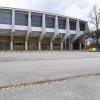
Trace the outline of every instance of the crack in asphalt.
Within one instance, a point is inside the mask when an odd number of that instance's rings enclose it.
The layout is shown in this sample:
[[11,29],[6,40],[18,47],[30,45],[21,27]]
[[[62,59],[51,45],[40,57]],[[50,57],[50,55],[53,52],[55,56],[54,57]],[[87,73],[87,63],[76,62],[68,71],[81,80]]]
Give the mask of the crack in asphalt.
[[29,87],[30,86],[38,85],[47,84],[51,84],[57,82],[69,81],[74,80],[85,78],[93,77],[96,76],[100,76],[100,73],[92,73],[92,74],[78,75],[74,76],[70,76],[62,78],[54,79],[48,80],[50,79],[46,80],[39,81],[28,83],[24,83],[20,84],[10,85],[0,87],[0,91],[3,91],[6,90],[4,91],[18,88],[28,87],[27,86]]

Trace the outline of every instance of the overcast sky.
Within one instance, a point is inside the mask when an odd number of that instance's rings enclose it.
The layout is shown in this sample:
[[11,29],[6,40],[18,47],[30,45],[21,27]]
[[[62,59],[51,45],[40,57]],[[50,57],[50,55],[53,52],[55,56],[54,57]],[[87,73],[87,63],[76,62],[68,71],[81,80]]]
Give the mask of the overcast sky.
[[100,6],[100,0],[0,0],[0,6],[11,7],[19,8],[30,9],[34,10],[43,11],[55,13],[68,16],[74,17],[82,19],[88,20],[88,16],[89,10],[93,7],[91,6],[96,5]]

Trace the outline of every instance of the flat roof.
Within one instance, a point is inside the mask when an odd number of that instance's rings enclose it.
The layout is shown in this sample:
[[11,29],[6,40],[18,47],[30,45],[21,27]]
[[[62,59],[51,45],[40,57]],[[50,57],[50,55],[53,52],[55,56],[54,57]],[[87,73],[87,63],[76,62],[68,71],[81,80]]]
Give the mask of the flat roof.
[[62,17],[73,19],[80,20],[78,21],[88,22],[88,21],[81,19],[73,17],[71,17],[63,15],[52,13],[41,11],[32,10],[28,9],[19,8],[7,7],[0,6],[0,9],[9,9],[14,10],[12,9],[22,11],[28,11],[26,12],[30,11],[34,13],[42,13],[40,14],[44,13],[49,15]]

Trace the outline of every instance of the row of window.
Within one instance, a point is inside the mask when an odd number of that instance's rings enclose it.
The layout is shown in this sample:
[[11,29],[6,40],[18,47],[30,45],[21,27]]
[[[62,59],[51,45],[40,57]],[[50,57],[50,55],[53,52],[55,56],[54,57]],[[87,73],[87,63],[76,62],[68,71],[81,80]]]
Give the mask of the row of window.
[[0,10],[0,23],[3,24],[12,24],[12,14],[9,12],[1,12]]
[[[27,26],[28,24],[28,15],[23,13],[15,13],[15,25],[22,25]],[[11,26],[12,22],[12,16],[11,12],[4,12],[0,11],[0,24],[10,24]],[[31,18],[31,25],[34,27],[42,27],[42,16],[34,15],[32,15]],[[54,28],[55,26],[55,19],[52,17],[46,17],[45,21],[46,19],[46,27],[49,28]],[[61,29],[66,29],[66,20],[64,19],[58,19],[58,28]],[[76,21],[74,20],[70,20],[69,22],[70,26],[70,30],[76,30]],[[80,30],[83,31],[85,30],[85,23],[84,22],[80,22]]]

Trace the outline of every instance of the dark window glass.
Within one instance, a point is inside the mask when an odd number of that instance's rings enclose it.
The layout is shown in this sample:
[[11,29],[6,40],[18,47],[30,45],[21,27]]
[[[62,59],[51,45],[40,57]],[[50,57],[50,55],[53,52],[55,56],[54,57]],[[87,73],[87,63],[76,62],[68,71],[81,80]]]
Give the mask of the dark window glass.
[[42,27],[42,16],[34,15],[32,15],[31,20],[31,25],[35,27]]
[[5,11],[0,11],[0,24],[10,24],[11,26],[12,22],[12,14],[9,10],[9,12]]
[[65,29],[66,27],[66,20],[62,19],[58,19],[58,25],[59,29]]
[[54,19],[55,18],[50,17],[46,17],[46,27],[49,28],[54,28],[55,24],[54,26],[55,23],[53,22],[55,22]]
[[15,16],[15,24],[17,25],[21,25],[28,26],[28,15],[23,13],[16,13]]
[[69,21],[70,26],[70,30],[76,30],[76,21],[72,20]]
[[83,22],[80,22],[80,31],[85,31],[85,24],[87,23]]

